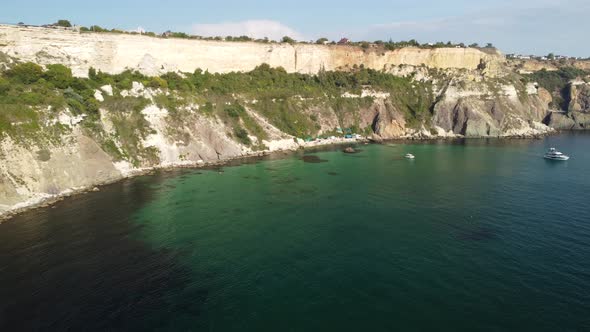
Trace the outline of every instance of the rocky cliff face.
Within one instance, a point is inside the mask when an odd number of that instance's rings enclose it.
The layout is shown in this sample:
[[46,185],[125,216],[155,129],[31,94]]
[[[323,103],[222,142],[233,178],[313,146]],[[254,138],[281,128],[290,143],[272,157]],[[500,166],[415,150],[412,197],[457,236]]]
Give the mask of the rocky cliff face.
[[235,71],[249,71],[261,64],[265,63],[275,67],[282,67],[288,72],[314,74],[322,70],[342,70],[362,65],[367,68],[379,70],[388,69],[400,65],[423,66],[442,69],[455,68],[474,70],[481,66],[486,66],[492,70],[503,65],[505,58],[495,51],[485,52],[471,48],[424,49],[416,48],[407,48],[391,51],[363,50],[359,47],[300,44],[269,44],[250,42],[230,42],[159,38],[135,35],[100,33],[80,33],[72,31],[29,27],[21,27],[0,25],[0,51],[25,61],[29,61],[41,64],[64,64],[71,68],[76,76],[86,76],[90,67],[112,74],[119,73],[126,69],[135,69],[147,75],[155,75],[171,71],[192,72],[198,68],[214,73],[225,73]]
[[440,99],[434,106],[434,113],[433,124],[447,132],[451,132],[469,137],[504,136],[534,135],[546,132],[546,128],[541,122],[545,115],[547,106],[539,96],[537,89],[533,84],[522,85],[521,83],[509,84],[496,83],[484,84],[467,81],[450,82]]
[[549,113],[545,121],[548,125],[556,129],[565,130],[586,130],[590,129],[590,84],[580,80],[575,80],[570,82],[566,89],[566,96],[567,110]]
[[569,67],[576,68],[582,70],[590,70],[590,60],[575,60],[571,59],[553,60],[519,59],[511,59],[507,61],[507,66],[511,68],[513,71],[521,73],[530,73],[539,71],[543,70],[550,71],[556,71],[560,69],[558,68]]
[[[90,66],[108,73],[118,73],[129,68],[151,75],[169,71],[193,72],[197,68],[219,73],[250,70],[263,63],[285,68],[286,72],[315,73],[323,69],[350,71],[359,66],[406,78],[399,85],[388,90],[364,85],[360,91],[347,91],[340,95],[315,94],[312,98],[293,95],[255,100],[252,95],[228,94],[231,101],[213,98],[205,93],[191,97],[194,102],[178,106],[162,104],[177,92],[163,88],[148,88],[139,82],[133,82],[131,89],[113,91],[113,86],[106,85],[92,92],[100,107],[96,120],[88,121],[69,106],[62,109],[34,107],[36,127],[33,136],[21,136],[18,130],[0,135],[0,214],[29,204],[101,183],[115,180],[157,167],[194,166],[260,153],[301,148],[319,144],[355,141],[342,139],[306,142],[291,131],[307,124],[314,136],[332,136],[341,128],[355,128],[355,133],[378,139],[409,138],[528,136],[549,133],[552,129],[542,124],[552,95],[505,69],[503,56],[494,52],[488,54],[476,49],[427,49],[409,48],[388,52],[364,51],[355,47],[195,41],[112,34],[86,34],[57,30],[0,26],[0,50],[11,57],[8,61],[30,61],[44,65],[57,63],[67,65],[79,76],[87,75]],[[114,111],[105,104],[126,102],[128,97],[147,101],[139,108]],[[572,96],[574,109],[588,106],[586,87],[577,87]],[[226,114],[212,112],[205,107],[231,107],[232,102],[244,107]],[[14,120],[9,126],[29,128],[30,122]],[[549,121],[559,128],[568,126],[555,121]],[[268,110],[281,110],[280,116]]]

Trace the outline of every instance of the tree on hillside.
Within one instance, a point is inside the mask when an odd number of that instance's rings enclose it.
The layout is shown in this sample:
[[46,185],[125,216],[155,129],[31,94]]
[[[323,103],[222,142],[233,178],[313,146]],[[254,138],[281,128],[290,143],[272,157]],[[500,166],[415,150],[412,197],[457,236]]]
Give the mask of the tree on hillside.
[[69,87],[72,82],[73,78],[71,69],[63,65],[59,64],[52,64],[46,66],[47,69],[43,76],[46,80],[51,83],[56,87],[62,89]]
[[108,32],[108,30],[97,25],[94,25],[89,28],[89,29],[94,32]]
[[292,44],[296,43],[296,41],[290,37],[288,36],[284,36],[281,41],[283,43],[287,43]]
[[69,20],[61,19],[55,23],[56,26],[67,27],[72,27],[72,25]]
[[478,48],[479,47],[478,43],[472,43],[474,44],[470,44],[469,47],[474,48]]
[[485,47],[486,48],[495,48],[493,44],[491,43],[487,43]]
[[328,39],[323,37],[321,38],[319,38],[316,42],[316,44],[324,44],[328,42]]
[[549,53],[547,56],[548,59],[550,60],[554,60],[555,58],[555,57],[554,53]]
[[18,82],[26,84],[30,84],[38,81],[42,77],[43,73],[43,68],[35,63],[28,62],[15,65],[14,67],[7,71],[6,70],[6,75],[10,78]]

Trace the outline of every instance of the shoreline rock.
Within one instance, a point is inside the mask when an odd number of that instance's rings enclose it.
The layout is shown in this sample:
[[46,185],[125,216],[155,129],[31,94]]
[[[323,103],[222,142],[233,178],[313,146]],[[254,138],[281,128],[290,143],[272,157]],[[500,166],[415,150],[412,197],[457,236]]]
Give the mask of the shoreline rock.
[[356,153],[356,150],[352,147],[346,147],[343,151],[343,152],[348,154],[352,154]]

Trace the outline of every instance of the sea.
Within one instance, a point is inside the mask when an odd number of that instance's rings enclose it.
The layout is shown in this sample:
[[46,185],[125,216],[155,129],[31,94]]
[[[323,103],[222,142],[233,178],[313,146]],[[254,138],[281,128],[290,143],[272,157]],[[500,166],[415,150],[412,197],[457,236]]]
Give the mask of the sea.
[[[590,331],[590,133],[569,133],[537,139],[476,139],[429,141],[401,141],[355,146],[356,154],[345,154],[342,145],[238,161],[220,167],[161,171],[101,187],[100,191],[70,197],[51,206],[28,211],[0,224],[0,331]],[[542,154],[552,146],[572,157],[567,161],[545,160]],[[403,158],[407,152],[416,155],[414,160]]]

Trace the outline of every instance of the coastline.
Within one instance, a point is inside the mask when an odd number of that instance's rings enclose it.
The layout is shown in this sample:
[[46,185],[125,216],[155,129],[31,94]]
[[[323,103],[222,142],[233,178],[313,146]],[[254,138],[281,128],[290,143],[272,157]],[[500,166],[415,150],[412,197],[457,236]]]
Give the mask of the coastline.
[[17,215],[32,210],[48,207],[69,197],[97,191],[100,191],[100,187],[119,182],[128,179],[144,175],[148,175],[156,171],[162,171],[186,168],[187,169],[198,169],[213,168],[221,166],[225,166],[238,161],[273,155],[286,154],[290,155],[299,150],[318,148],[330,146],[349,145],[369,143],[370,139],[353,139],[338,138],[334,139],[327,139],[322,141],[304,142],[296,146],[297,147],[246,153],[246,154],[215,161],[203,162],[194,161],[172,164],[160,165],[133,170],[127,174],[113,180],[97,182],[88,186],[69,188],[57,194],[48,194],[45,196],[36,197],[16,204],[3,211],[0,211],[0,223],[6,222]]
[[194,161],[172,164],[160,165],[138,169],[135,169],[128,173],[118,178],[107,181],[97,182],[89,186],[69,188],[57,194],[33,198],[16,204],[6,210],[0,212],[0,223],[5,222],[20,214],[28,211],[52,206],[52,205],[69,197],[97,191],[100,191],[100,187],[119,182],[128,179],[144,175],[148,175],[156,171],[162,171],[186,168],[189,169],[196,169],[211,168],[229,165],[238,161],[280,154],[291,155],[297,151],[302,150],[332,146],[362,144],[381,144],[389,142],[404,142],[438,140],[448,141],[468,139],[496,139],[500,140],[513,139],[541,139],[546,136],[559,134],[563,132],[555,129],[542,134],[487,137],[482,136],[478,137],[465,137],[460,135],[450,136],[433,136],[429,137],[415,136],[399,137],[388,139],[376,139],[375,137],[355,138],[351,139],[341,138],[330,139],[308,142],[300,142],[296,147],[284,148],[280,148],[275,150],[255,151],[241,155],[215,161],[203,162]]

